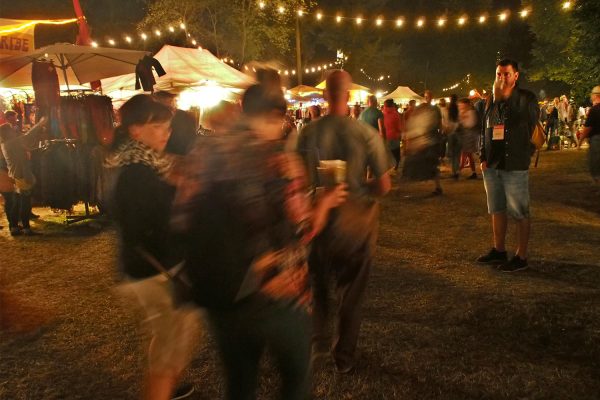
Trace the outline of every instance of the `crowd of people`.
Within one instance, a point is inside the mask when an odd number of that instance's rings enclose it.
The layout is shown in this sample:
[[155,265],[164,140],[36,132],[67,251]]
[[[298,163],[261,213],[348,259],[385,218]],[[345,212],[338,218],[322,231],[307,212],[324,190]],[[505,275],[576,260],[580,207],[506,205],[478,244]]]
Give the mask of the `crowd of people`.
[[[260,360],[267,348],[275,361],[281,380],[280,399],[304,399],[309,396],[311,365],[330,359],[337,373],[346,374],[354,371],[361,321],[361,309],[376,248],[379,217],[379,198],[390,192],[393,174],[405,180],[434,181],[434,196],[442,195],[439,163],[448,162],[452,179],[459,179],[462,168],[470,168],[468,179],[478,179],[476,161],[478,154],[493,234],[492,248],[476,260],[479,264],[496,264],[502,272],[514,272],[527,268],[529,232],[529,167],[533,152],[531,136],[543,113],[534,94],[518,87],[519,65],[514,60],[502,60],[497,64],[494,88],[488,97],[474,100],[455,96],[434,106],[432,92],[426,91],[422,105],[411,101],[401,114],[393,100],[386,100],[380,110],[376,96],[369,97],[368,108],[347,107],[352,78],[346,71],[334,70],[326,80],[327,113],[313,105],[298,132],[291,120],[277,71],[259,70],[256,84],[245,90],[240,107],[223,106],[207,117],[213,132],[198,137],[191,121],[176,108],[171,94],[135,95],[120,108],[115,138],[105,163],[109,175],[110,201],[107,208],[118,226],[120,249],[118,262],[124,296],[147,314],[144,322],[152,333],[143,393],[145,399],[185,398],[193,390],[180,380],[204,331],[210,327],[223,364],[227,399],[252,399],[256,397]],[[8,123],[0,127],[1,169],[7,176],[2,191],[11,234],[28,233],[31,208],[29,192],[35,181],[27,166],[27,143],[47,122],[43,118],[27,136],[17,133],[9,112]],[[590,110],[579,137],[589,139],[591,175],[600,185],[600,85],[592,90]],[[509,216],[517,222],[517,249],[509,260],[505,242]],[[336,161],[336,180],[324,180],[329,161]],[[330,292],[334,291],[337,305],[332,313]],[[336,330],[331,334],[326,327],[333,317]],[[555,128],[554,122],[547,122],[551,138]]]

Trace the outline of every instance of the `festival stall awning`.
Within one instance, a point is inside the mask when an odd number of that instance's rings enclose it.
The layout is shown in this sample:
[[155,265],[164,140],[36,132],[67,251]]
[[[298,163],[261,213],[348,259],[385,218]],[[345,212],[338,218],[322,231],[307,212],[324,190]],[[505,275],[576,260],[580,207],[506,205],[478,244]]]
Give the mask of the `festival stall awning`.
[[[349,89],[351,91],[363,91],[371,94],[373,93],[371,89],[367,87],[354,83],[352,83]],[[316,88],[321,89],[323,89],[322,90],[326,88],[326,80],[324,80],[316,86]]]
[[31,86],[32,79],[31,68],[32,62],[36,60],[48,60],[53,62],[57,69],[60,85],[82,84],[101,79],[134,72],[138,61],[148,53],[144,51],[83,46],[63,43],[43,47],[22,55],[3,58],[0,64],[0,87],[26,87]]
[[394,91],[390,93],[385,96],[381,97],[381,100],[392,99],[400,103],[407,102],[411,100],[423,101],[425,99],[416,93],[411,89],[407,86],[398,86]]
[[[354,83],[352,83],[349,89],[350,98],[348,104],[362,103],[360,104],[365,103],[369,95],[373,94],[373,92],[370,88]],[[326,79],[316,86],[317,88],[322,89],[326,89]]]
[[[157,78],[154,89],[170,91],[178,87],[208,86],[215,85],[231,88],[244,89],[254,82],[252,78],[223,62],[205,49],[187,48],[166,45],[153,57],[159,61],[167,74]],[[135,73],[102,80],[103,92],[109,94],[114,92],[135,90]]]

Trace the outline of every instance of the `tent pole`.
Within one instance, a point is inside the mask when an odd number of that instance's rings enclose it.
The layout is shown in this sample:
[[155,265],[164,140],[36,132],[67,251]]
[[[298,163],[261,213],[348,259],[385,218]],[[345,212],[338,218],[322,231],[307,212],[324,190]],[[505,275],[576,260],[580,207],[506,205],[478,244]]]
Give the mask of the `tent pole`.
[[59,57],[61,63],[61,67],[67,88],[67,91],[70,95],[70,88],[68,80],[66,71],[66,67],[64,63],[64,58],[63,54],[60,54]]

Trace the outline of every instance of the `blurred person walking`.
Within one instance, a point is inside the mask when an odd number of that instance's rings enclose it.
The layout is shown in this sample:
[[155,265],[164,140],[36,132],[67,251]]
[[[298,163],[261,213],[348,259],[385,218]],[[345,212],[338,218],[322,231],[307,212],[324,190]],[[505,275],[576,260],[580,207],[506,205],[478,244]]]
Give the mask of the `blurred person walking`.
[[[338,304],[336,319],[336,330],[330,350],[338,372],[347,373],[354,369],[356,362],[356,348],[362,319],[360,310],[363,302],[374,255],[378,229],[379,205],[373,196],[383,196],[390,190],[391,184],[389,174],[392,164],[384,143],[375,129],[368,125],[345,117],[346,110],[352,78],[346,71],[336,70],[326,79],[325,97],[330,104],[329,114],[304,129],[299,138],[298,151],[307,166],[312,186],[318,186],[319,178],[317,171],[321,160],[340,160],[346,164],[346,180],[350,194],[348,202],[332,212],[326,228],[314,241],[311,251],[309,265],[314,292],[313,333],[313,361],[329,353],[327,329],[330,308],[329,301],[330,277],[335,277],[335,288]],[[369,170],[372,178],[366,177]]]
[[197,342],[199,324],[197,311],[187,305],[178,305],[173,288],[175,277],[181,269],[182,248],[169,231],[169,219],[175,188],[168,181],[173,166],[172,159],[163,154],[170,136],[172,112],[170,108],[156,101],[149,95],[136,95],[126,102],[119,111],[121,124],[116,130],[111,154],[107,157],[106,165],[114,174],[111,208],[119,230],[120,247],[119,258],[120,271],[124,282],[121,288],[127,294],[132,293],[146,314],[145,324],[149,327],[152,337],[148,352],[148,367],[145,378],[143,392],[143,399],[164,400],[175,398],[185,398],[193,392],[193,387],[188,385],[175,389],[181,375],[191,358],[193,348]]
[[593,88],[590,97],[592,103],[592,107],[588,114],[583,127],[579,144],[586,138],[588,138],[590,147],[589,150],[589,167],[591,176],[595,183],[600,185],[600,85]]
[[[529,195],[529,167],[534,148],[531,138],[539,117],[539,108],[534,94],[518,87],[519,69],[517,61],[504,59],[497,63],[493,100],[488,103],[482,126],[482,136],[480,152],[481,167],[487,198],[488,211],[491,216],[493,236],[493,247],[488,253],[479,257],[476,261],[483,264],[501,264],[500,269],[504,272],[513,272],[527,268],[528,245],[530,232]],[[517,226],[517,248],[514,256],[508,262],[505,246],[507,226],[507,216],[515,218]]]
[[296,153],[285,151],[282,127],[287,107],[276,70],[273,74],[262,73],[261,83],[248,88],[242,99],[242,115],[238,124],[229,132],[204,138],[189,155],[178,186],[172,224],[181,234],[186,246],[186,269],[192,283],[194,301],[207,309],[225,371],[227,400],[256,399],[260,359],[267,348],[274,358],[282,381],[279,398],[287,400],[304,400],[309,396],[310,326],[310,313],[311,294],[308,282],[307,246],[311,240],[325,225],[329,211],[344,201],[348,193],[342,184],[320,196],[311,207],[307,194],[306,173]]
[[401,160],[400,149],[400,144],[402,132],[404,128],[403,124],[403,120],[397,109],[397,106],[391,98],[384,101],[384,108],[383,108],[385,140],[388,148],[394,157],[395,161],[394,171],[397,171]]
[[[5,210],[9,224],[10,234],[15,237],[22,234],[29,235],[35,234],[30,225],[32,210],[31,201],[32,191],[36,181],[27,152],[38,145],[39,137],[47,123],[47,118],[43,117],[30,131],[23,135],[17,128],[17,113],[13,111],[5,111],[5,117],[8,122],[0,126],[0,147],[2,154],[2,163],[5,167],[9,178],[14,182],[14,191],[6,191],[2,193],[5,200]],[[21,223],[22,231],[17,223]]]
[[435,187],[432,195],[436,196],[444,194],[440,182],[439,172],[441,129],[441,113],[439,108],[431,104],[432,100],[432,92],[428,90],[424,94],[425,102],[419,105],[411,115],[410,120],[407,122],[405,136],[407,142],[403,172],[403,178],[412,181],[422,181],[433,180]]
[[369,95],[367,102],[368,106],[365,110],[363,110],[359,117],[359,120],[367,124],[377,130],[382,138],[385,137],[384,128],[384,117],[382,111],[379,109],[377,97],[373,95]]
[[456,180],[459,178],[462,142],[461,143],[462,136],[458,134],[459,121],[459,110],[457,102],[458,96],[452,93],[450,102],[447,108],[447,119],[442,125],[442,130],[447,139],[448,145],[448,155],[450,159],[452,178]]
[[463,98],[458,101],[459,117],[459,125],[457,132],[461,146],[460,167],[461,171],[464,166],[465,168],[467,161],[472,172],[468,179],[477,179],[475,160],[474,155],[479,149],[479,137],[481,128],[476,110],[468,98]]

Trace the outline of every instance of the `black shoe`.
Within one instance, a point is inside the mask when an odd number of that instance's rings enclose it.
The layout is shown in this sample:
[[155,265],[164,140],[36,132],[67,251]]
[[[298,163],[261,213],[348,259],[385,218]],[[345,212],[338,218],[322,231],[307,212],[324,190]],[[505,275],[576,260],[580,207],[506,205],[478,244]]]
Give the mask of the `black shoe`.
[[171,400],[177,400],[189,398],[194,392],[195,390],[193,385],[189,384],[183,384],[176,389],[175,392],[172,397]]
[[528,268],[528,266],[527,259],[523,259],[521,258],[517,255],[515,255],[511,260],[505,263],[499,267],[499,270],[503,272],[514,272],[524,270]]
[[507,251],[499,251],[494,248],[492,248],[488,253],[477,258],[475,262],[482,264],[496,264],[505,263],[507,260]]
[[12,227],[14,228],[10,228],[10,235],[13,236],[18,236],[22,234],[21,230],[17,227]]
[[456,181],[460,180],[459,179],[459,174],[457,173],[453,174],[452,173],[452,178]]
[[39,215],[35,214],[32,212],[30,213],[30,217],[28,218],[33,219],[39,219],[40,217]]
[[472,180],[476,180],[477,179],[477,175],[476,173],[472,173],[472,175],[470,175],[468,179]]
[[354,369],[356,365],[352,362],[343,362],[339,360],[335,360],[335,364],[337,372],[340,374],[347,374],[351,373]]
[[435,189],[432,193],[433,196],[439,196],[443,194],[443,190],[439,187]]

